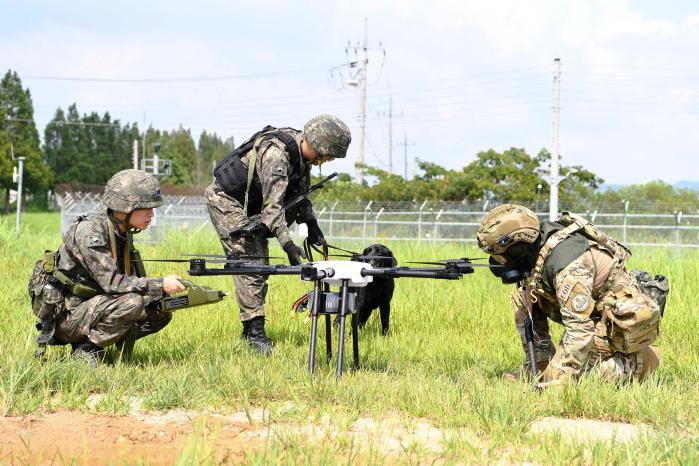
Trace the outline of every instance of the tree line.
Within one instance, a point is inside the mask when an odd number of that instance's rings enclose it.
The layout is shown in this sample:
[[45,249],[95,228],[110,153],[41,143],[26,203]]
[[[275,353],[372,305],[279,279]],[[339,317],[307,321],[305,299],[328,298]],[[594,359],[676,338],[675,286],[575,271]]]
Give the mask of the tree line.
[[[34,111],[30,90],[23,87],[17,72],[8,71],[0,83],[0,186],[4,196],[4,212],[9,211],[9,191],[17,187],[12,178],[14,157],[25,157],[24,188],[37,204],[46,199],[46,192],[61,186],[79,190],[89,188],[98,189],[117,171],[133,166],[133,141],[144,141],[143,130],[135,123],[123,123],[106,112],[102,115],[95,112],[81,114],[75,102],[65,110],[59,107],[44,130],[44,142],[42,146],[34,120]],[[479,152],[474,160],[460,169],[448,169],[432,162],[418,160],[418,172],[411,180],[372,166],[363,166],[366,182],[359,184],[346,172],[317,195],[320,199],[346,201],[389,201],[436,200],[458,202],[512,201],[523,203],[538,209],[545,209],[550,190],[548,169],[552,155],[544,148],[535,155],[530,155],[523,149],[514,147],[502,152],[491,150]],[[699,192],[686,189],[678,189],[659,181],[613,189],[604,189],[604,180],[584,167],[563,165],[560,169],[559,197],[563,208],[578,210],[592,209],[600,205],[617,206],[612,210],[620,210],[625,200],[633,200],[633,210],[645,210],[674,208],[689,211],[699,206]],[[155,141],[160,144],[159,158],[172,160],[172,173],[163,182],[165,193],[170,186],[202,188],[210,183],[213,164],[235,148],[233,137],[225,139],[214,133],[202,132],[196,144],[190,130],[180,126],[172,131],[145,128],[145,156],[152,159]],[[326,172],[333,171],[331,164],[325,166]]]

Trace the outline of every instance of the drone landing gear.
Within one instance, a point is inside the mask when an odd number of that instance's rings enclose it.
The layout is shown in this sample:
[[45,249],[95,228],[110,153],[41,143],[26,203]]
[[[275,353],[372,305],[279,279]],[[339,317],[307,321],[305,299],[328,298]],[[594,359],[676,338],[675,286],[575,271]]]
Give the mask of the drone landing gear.
[[[332,356],[332,329],[331,314],[338,314],[339,320],[338,353],[337,359],[336,378],[341,377],[344,363],[344,346],[346,318],[351,313],[353,357],[353,369],[359,369],[358,322],[358,318],[353,305],[353,296],[349,291],[349,280],[342,278],[339,297],[337,293],[321,292],[321,281],[317,279],[312,297],[311,314],[311,329],[308,372],[312,375],[314,371],[318,320],[319,315],[325,315],[326,329],[326,363],[330,363]],[[337,302],[333,301],[339,298]]]

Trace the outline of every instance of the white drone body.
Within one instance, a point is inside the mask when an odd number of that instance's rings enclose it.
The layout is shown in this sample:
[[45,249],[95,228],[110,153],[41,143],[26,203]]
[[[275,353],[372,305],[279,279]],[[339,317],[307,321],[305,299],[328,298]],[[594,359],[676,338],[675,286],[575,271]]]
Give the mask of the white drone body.
[[325,261],[313,262],[312,265],[320,271],[324,271],[327,275],[322,280],[325,284],[340,286],[343,280],[347,280],[348,287],[364,287],[373,281],[373,276],[362,276],[362,270],[370,270],[374,268],[366,262],[334,260],[336,261]]

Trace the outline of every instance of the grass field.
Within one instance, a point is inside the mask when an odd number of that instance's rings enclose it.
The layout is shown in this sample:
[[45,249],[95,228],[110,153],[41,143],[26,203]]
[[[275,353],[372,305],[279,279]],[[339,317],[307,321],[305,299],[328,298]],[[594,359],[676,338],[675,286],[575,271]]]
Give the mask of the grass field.
[[[459,281],[400,279],[396,285],[390,335],[382,338],[377,314],[360,335],[362,370],[348,372],[337,382],[333,369],[318,361],[316,376],[311,380],[306,371],[310,325],[290,318],[290,304],[309,287],[294,277],[271,277],[267,308],[268,332],[277,345],[272,358],[257,357],[239,339],[241,328],[233,296],[216,305],[180,311],[164,331],[138,342],[132,362],[103,366],[93,371],[66,358],[67,348],[49,348],[49,360],[43,364],[33,358],[35,332],[26,287],[31,268],[44,249],[55,249],[60,243],[57,214],[27,214],[20,235],[14,231],[14,217],[0,218],[0,392],[0,414],[8,416],[86,409],[90,395],[102,395],[94,409],[105,414],[128,414],[131,399],[138,398],[144,411],[188,410],[222,414],[266,408],[266,424],[275,426],[275,435],[243,454],[250,463],[413,464],[432,462],[574,464],[699,464],[699,253],[649,249],[635,251],[630,266],[668,275],[672,286],[659,341],[665,357],[655,377],[644,383],[617,387],[590,376],[578,383],[537,394],[524,383],[503,383],[500,375],[521,365],[523,357],[509,306],[509,289],[483,269]],[[565,441],[561,434],[537,435],[530,433],[531,423],[543,417],[578,418],[648,424],[655,432],[623,444],[589,441]],[[372,447],[379,439],[343,435],[358,418],[398,419],[406,423],[424,421],[444,432],[439,451],[423,448],[419,443],[403,445],[399,452],[388,454]],[[219,252],[220,246],[212,233],[206,231],[197,237],[174,231],[164,244],[140,246],[143,258],[176,257],[184,253]],[[389,243],[400,261],[480,255],[471,246]],[[211,439],[195,435],[179,457],[180,464],[217,463]],[[329,421],[334,433],[319,439],[298,426]],[[231,279],[214,277],[195,280],[201,284],[232,291]],[[151,276],[176,272],[184,274],[186,266],[149,265]],[[12,462],[0,443],[0,461]],[[319,325],[319,349],[324,334]]]

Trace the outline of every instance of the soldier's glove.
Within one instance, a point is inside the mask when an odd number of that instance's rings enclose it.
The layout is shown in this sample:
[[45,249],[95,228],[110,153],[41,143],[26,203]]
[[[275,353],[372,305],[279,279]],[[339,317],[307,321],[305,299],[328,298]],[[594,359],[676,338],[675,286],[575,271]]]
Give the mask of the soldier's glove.
[[290,265],[294,266],[302,264],[302,258],[307,259],[306,255],[302,249],[293,243],[293,241],[288,241],[283,247],[283,249],[287,254]]
[[311,220],[306,222],[307,227],[308,231],[308,238],[311,244],[319,246],[325,244],[324,236],[320,228],[316,219]]

